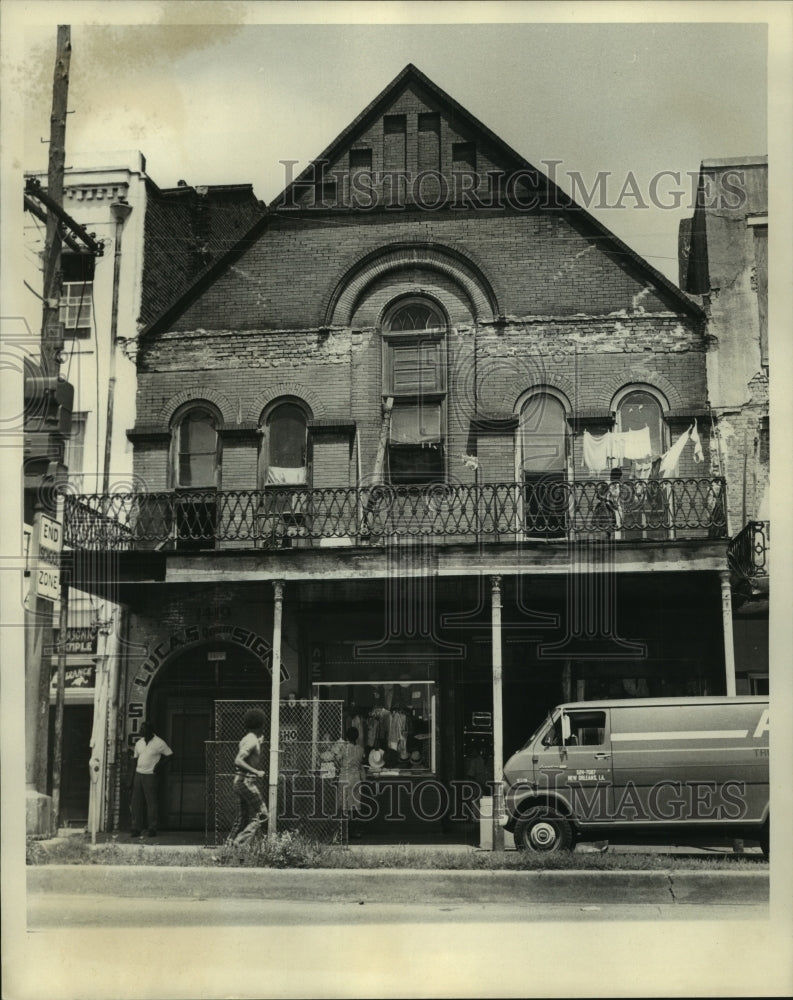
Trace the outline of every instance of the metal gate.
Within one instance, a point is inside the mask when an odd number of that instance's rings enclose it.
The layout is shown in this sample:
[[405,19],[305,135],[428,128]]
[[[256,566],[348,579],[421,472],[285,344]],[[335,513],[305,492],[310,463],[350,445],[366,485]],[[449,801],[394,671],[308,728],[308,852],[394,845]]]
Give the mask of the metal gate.
[[[343,737],[343,701],[308,699],[279,702],[279,769],[277,830],[296,832],[319,843],[347,843],[347,823],[341,812],[333,755]],[[215,704],[215,739],[206,743],[206,842],[209,847],[224,843],[232,827],[238,803],[233,792],[234,763],[240,739],[245,735],[244,716],[249,709],[260,709],[265,717],[260,766],[266,772],[260,786],[266,803],[269,778],[269,753],[270,701],[218,700]]]

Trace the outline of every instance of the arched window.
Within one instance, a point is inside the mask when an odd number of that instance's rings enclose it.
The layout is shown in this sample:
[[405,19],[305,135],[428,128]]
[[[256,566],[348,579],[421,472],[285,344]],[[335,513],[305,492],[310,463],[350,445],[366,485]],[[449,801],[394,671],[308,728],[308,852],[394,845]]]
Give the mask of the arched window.
[[447,321],[437,304],[427,299],[411,297],[399,300],[385,315],[383,322],[383,396],[393,398],[385,472],[389,482],[395,485],[424,485],[445,481],[445,459],[446,335]]
[[176,547],[181,550],[214,548],[217,522],[217,502],[214,493],[220,482],[220,440],[218,431],[220,424],[219,414],[208,404],[196,403],[186,406],[176,417],[172,425],[172,483],[180,497],[175,506]]
[[[623,394],[616,399],[616,409],[617,417],[616,428],[618,432],[638,432],[643,436],[638,439],[640,446],[634,446],[623,459],[623,469],[635,473],[639,467],[643,471],[648,462],[661,456],[669,448],[668,429],[663,416],[662,404],[657,395],[645,388],[637,387],[625,390]],[[640,454],[649,438],[649,451],[645,456]]]
[[265,413],[262,426],[262,477],[264,486],[287,486],[306,485],[308,477],[308,457],[307,412],[297,401],[285,400],[277,403]]
[[566,533],[567,513],[567,491],[564,485],[568,478],[568,438],[567,407],[560,397],[550,391],[540,391],[527,396],[520,409],[518,442],[519,452],[519,474],[524,486],[526,533],[532,536],[545,537],[561,537]]
[[186,410],[177,420],[174,427],[174,485],[178,488],[211,488],[218,486],[219,462],[218,418],[207,406],[195,405]]

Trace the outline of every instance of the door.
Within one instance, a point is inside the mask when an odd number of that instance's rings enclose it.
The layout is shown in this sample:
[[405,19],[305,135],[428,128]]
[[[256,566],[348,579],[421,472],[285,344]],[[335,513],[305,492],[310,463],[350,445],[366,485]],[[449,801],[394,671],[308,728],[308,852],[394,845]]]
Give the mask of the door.
[[608,711],[604,709],[566,711],[558,717],[540,745],[536,746],[533,759],[536,780],[540,791],[554,792],[568,804],[573,814],[582,826],[608,822],[612,816],[613,804],[613,780]]
[[205,825],[205,804],[206,760],[205,741],[211,738],[211,708],[205,703],[169,699],[166,711],[166,741],[174,753],[167,763],[164,784],[164,800],[162,807],[165,828],[171,830],[188,830],[203,829]]

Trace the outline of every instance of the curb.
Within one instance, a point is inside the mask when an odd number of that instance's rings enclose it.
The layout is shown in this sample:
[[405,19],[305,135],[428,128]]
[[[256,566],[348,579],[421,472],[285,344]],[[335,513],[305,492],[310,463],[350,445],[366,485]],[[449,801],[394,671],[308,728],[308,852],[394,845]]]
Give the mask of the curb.
[[454,902],[466,900],[474,892],[479,903],[521,902],[525,903],[610,902],[672,904],[706,904],[715,902],[768,903],[769,880],[767,871],[702,872],[668,869],[649,871],[443,871],[380,869],[219,869],[188,867],[42,865],[27,868],[28,893],[90,894],[132,898],[216,898],[337,901],[354,897],[358,903],[381,903],[386,897],[391,903]]

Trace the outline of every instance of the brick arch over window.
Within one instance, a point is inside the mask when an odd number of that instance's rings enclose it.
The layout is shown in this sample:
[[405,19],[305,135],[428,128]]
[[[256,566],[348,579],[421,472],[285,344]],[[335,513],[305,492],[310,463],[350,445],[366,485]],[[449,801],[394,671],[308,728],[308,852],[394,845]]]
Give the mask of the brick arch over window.
[[643,369],[632,369],[626,372],[619,373],[604,384],[601,391],[601,402],[605,408],[612,409],[615,396],[622,390],[634,386],[638,387],[645,385],[661,393],[666,398],[671,409],[681,409],[685,406],[685,402],[678,389],[667,377],[654,371]]
[[377,279],[388,273],[412,267],[421,267],[441,273],[455,281],[463,290],[471,305],[471,311],[476,318],[484,321],[496,319],[502,312],[492,281],[486,276],[482,268],[467,256],[452,248],[423,243],[399,243],[387,245],[367,254],[352,264],[340,279],[328,298],[320,318],[320,326],[349,325],[357,305],[368,286]]
[[179,409],[188,403],[199,405],[202,401],[212,404],[219,412],[223,426],[229,426],[237,422],[237,412],[235,406],[226,396],[214,389],[204,386],[198,386],[190,389],[183,390],[171,397],[161,408],[159,416],[159,424],[168,426]]
[[261,392],[254,400],[248,409],[246,417],[247,421],[258,425],[264,411],[268,406],[281,397],[292,397],[303,403],[307,409],[310,418],[319,419],[324,418],[327,414],[321,397],[302,383],[290,381],[282,381]]
[[572,410],[576,398],[575,385],[571,378],[549,371],[545,375],[542,381],[520,387],[513,406],[513,412],[519,413],[520,409],[528,396],[542,393],[548,389],[555,390],[564,397],[568,411]]

